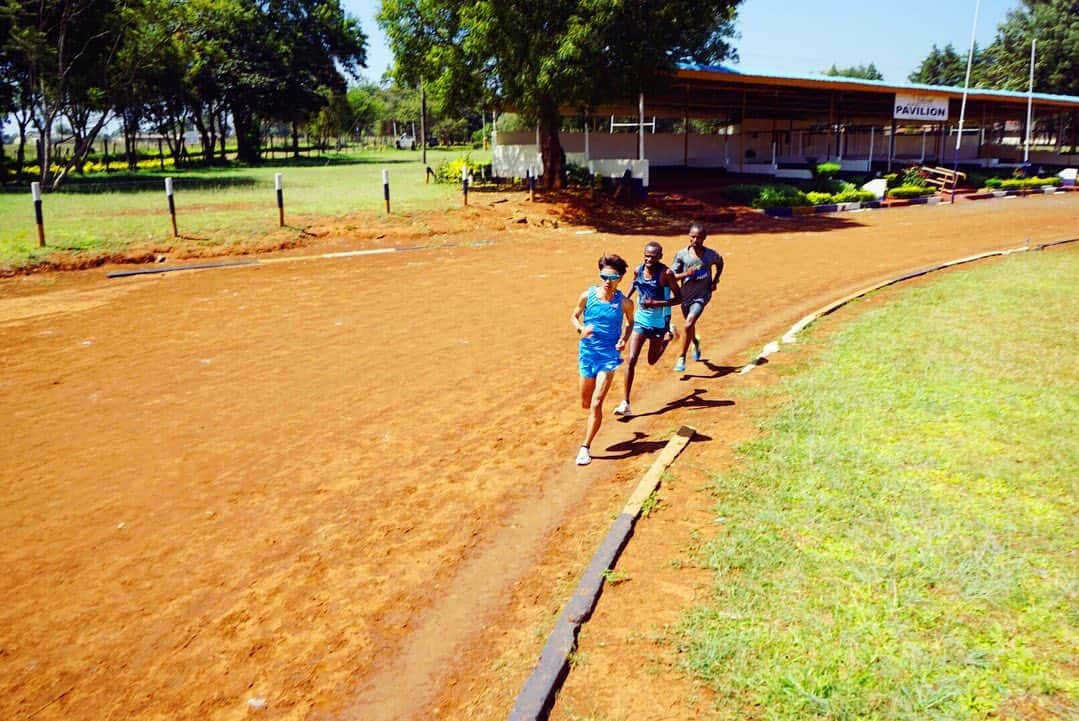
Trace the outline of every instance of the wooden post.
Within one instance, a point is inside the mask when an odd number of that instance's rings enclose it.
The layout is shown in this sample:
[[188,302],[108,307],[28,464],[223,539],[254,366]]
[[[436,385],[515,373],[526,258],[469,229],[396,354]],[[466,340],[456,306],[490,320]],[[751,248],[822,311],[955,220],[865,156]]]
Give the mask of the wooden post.
[[462,167],[461,176],[462,185],[463,203],[464,207],[468,205],[468,186],[469,184],[468,169],[467,165]]
[[170,176],[165,179],[165,188],[168,201],[169,212],[173,231],[173,237],[178,237],[178,233],[175,210],[173,184],[173,180]]
[[385,209],[386,213],[390,215],[390,200],[389,177],[388,169],[382,169],[382,179],[384,195]]
[[39,182],[31,182],[31,190],[35,213],[37,232],[39,243],[39,247],[46,247],[43,221],[42,202],[40,184]]
[[162,172],[164,169],[164,160],[162,142],[160,136],[157,141],[159,154],[159,165]]
[[284,216],[283,191],[282,175],[281,173],[275,173],[275,186],[277,205],[279,212],[279,227],[285,227]]

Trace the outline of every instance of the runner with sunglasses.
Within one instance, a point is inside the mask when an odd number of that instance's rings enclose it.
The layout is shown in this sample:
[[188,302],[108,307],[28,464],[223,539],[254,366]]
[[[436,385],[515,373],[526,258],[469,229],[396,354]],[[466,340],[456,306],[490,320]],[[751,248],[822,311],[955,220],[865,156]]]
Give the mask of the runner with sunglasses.
[[[690,245],[678,251],[671,265],[672,270],[681,282],[682,300],[681,304],[685,331],[682,342],[681,353],[673,367],[676,372],[685,371],[685,357],[692,342],[693,348],[693,360],[697,361],[701,359],[700,344],[696,329],[696,323],[717,287],[724,268],[724,261],[721,255],[713,249],[703,246],[708,233],[700,223],[694,223],[689,228]],[[714,267],[714,278],[712,273]]]
[[615,415],[631,416],[630,397],[635,375],[636,364],[646,339],[648,340],[648,363],[653,366],[662,356],[668,345],[675,337],[670,321],[671,307],[681,303],[682,295],[676,278],[672,270],[662,262],[663,249],[659,242],[647,243],[643,252],[644,262],[636,269],[632,287],[627,295],[631,299],[636,292],[638,298],[632,332],[628,345],[628,359],[625,372],[624,399],[614,410]]
[[615,371],[622,362],[620,351],[624,348],[632,330],[633,304],[617,287],[627,270],[627,261],[616,255],[604,255],[598,261],[600,283],[583,292],[578,299],[571,318],[573,326],[581,336],[579,347],[580,391],[582,407],[589,410],[585,432],[576,459],[577,466],[591,463],[590,445],[602,422],[603,404],[612,382]]

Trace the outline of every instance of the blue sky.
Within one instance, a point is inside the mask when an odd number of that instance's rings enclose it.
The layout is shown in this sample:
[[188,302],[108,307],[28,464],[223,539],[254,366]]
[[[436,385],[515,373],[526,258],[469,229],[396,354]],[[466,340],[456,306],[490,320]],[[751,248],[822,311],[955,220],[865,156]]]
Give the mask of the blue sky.
[[[889,82],[904,82],[936,43],[940,48],[950,42],[964,57],[968,49],[976,0],[903,0],[899,2],[819,0],[745,0],[740,7],[737,27],[742,37],[734,42],[741,58],[740,67],[782,73],[800,74],[823,71],[834,63],[841,67],[873,63]],[[341,0],[349,13],[361,20],[369,41],[367,79],[378,81],[393,59],[374,18],[381,0]],[[1005,19],[1008,11],[1022,6],[1020,0],[981,0],[976,35],[979,45],[987,45],[994,38],[997,25]]]

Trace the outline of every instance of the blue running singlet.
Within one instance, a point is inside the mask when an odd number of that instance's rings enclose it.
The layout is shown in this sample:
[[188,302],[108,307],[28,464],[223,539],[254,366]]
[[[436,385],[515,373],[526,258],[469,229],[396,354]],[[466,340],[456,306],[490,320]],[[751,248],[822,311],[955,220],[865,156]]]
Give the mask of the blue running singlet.
[[585,308],[582,317],[582,324],[593,328],[592,336],[580,338],[579,351],[579,364],[581,376],[588,378],[595,377],[599,372],[612,371],[623,362],[615,346],[622,334],[623,315],[622,304],[625,298],[621,291],[616,291],[610,302],[599,298],[599,286],[593,286],[589,290]]
[[661,284],[663,274],[668,267],[658,263],[655,267],[655,277],[651,279],[645,278],[643,274],[644,265],[639,265],[636,270],[633,285],[638,294],[638,302],[634,319],[635,326],[654,329],[667,328],[670,315],[670,307],[666,306],[650,308],[645,308],[640,301],[647,300],[667,300],[670,296],[670,289]]

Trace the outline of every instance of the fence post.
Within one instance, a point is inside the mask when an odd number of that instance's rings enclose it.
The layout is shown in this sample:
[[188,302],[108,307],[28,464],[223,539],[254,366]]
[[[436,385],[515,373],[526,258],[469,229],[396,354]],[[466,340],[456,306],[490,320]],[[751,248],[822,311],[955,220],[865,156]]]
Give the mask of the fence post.
[[282,178],[282,173],[275,173],[275,186],[277,205],[279,212],[279,227],[284,227],[285,223],[284,218],[283,187]]
[[165,188],[168,201],[169,212],[173,231],[173,237],[178,237],[178,232],[176,218],[174,198],[173,180],[170,176],[165,179]]
[[386,213],[390,215],[390,198],[389,177],[389,173],[388,169],[382,169],[382,179],[384,195],[385,209]]
[[31,182],[31,190],[35,213],[37,231],[39,243],[39,247],[45,247],[46,244],[43,223],[42,200],[40,186],[40,182]]
[[468,167],[466,165],[462,167],[461,179],[462,181],[463,203],[466,207],[468,204],[468,187],[469,183],[468,174]]

